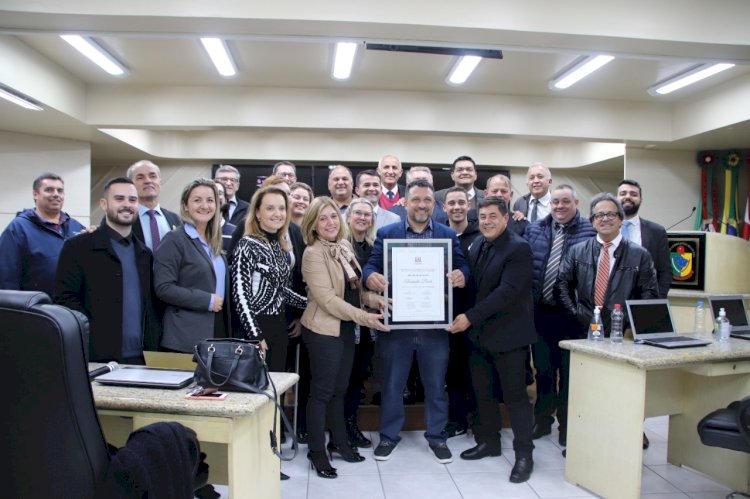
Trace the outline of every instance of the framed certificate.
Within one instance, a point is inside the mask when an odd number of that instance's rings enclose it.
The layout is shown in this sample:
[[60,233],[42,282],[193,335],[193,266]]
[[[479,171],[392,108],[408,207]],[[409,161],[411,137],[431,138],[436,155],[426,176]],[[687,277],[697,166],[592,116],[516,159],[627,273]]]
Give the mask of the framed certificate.
[[386,302],[392,298],[392,311],[384,317],[384,323],[391,329],[442,329],[448,327],[452,321],[452,288],[448,276],[452,269],[452,241],[448,239],[384,239],[384,276],[388,283],[384,295]]

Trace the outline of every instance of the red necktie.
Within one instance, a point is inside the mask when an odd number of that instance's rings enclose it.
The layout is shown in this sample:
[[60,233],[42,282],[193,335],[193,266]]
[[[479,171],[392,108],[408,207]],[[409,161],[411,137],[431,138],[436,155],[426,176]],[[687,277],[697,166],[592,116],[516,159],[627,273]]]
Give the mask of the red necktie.
[[608,283],[610,268],[609,262],[610,260],[608,248],[613,244],[610,242],[605,242],[601,251],[601,255],[597,271],[595,286],[595,291],[594,295],[595,305],[603,306],[605,301]]

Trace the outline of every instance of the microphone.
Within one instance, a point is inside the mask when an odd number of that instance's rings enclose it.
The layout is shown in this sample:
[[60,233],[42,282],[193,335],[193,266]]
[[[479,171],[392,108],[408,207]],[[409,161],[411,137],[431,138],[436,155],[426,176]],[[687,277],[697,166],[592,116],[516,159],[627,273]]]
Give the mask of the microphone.
[[666,229],[667,231],[672,229],[673,228],[677,225],[685,221],[691,217],[695,212],[697,208],[696,206],[693,206],[688,216],[687,216],[670,226]]
[[119,363],[112,361],[106,365],[95,369],[89,372],[89,379],[90,381],[101,375],[111,372],[120,368]]

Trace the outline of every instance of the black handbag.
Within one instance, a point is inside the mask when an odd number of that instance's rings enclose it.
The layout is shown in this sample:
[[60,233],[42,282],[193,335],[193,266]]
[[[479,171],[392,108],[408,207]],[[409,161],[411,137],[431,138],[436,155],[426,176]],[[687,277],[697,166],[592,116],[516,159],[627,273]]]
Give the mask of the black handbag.
[[[271,449],[283,461],[291,461],[296,456],[298,445],[293,429],[284,411],[280,409],[276,388],[270,376],[258,341],[221,338],[223,339],[204,339],[194,347],[194,359],[196,366],[194,377],[195,383],[202,388],[212,388],[226,391],[247,392],[262,395],[270,399],[274,404],[273,428],[270,432]],[[286,431],[292,436],[293,455],[286,457],[282,457],[276,433],[277,420],[279,411]],[[266,391],[270,385],[272,394]]]

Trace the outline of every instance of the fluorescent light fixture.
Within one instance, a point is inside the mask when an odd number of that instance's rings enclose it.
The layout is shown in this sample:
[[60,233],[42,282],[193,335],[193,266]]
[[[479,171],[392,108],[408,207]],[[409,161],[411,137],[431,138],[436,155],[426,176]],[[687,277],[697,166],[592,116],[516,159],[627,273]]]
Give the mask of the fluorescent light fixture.
[[333,78],[339,80],[345,80],[350,77],[353,64],[357,49],[358,44],[353,42],[338,42],[336,45],[332,75]]
[[224,77],[231,77],[236,75],[237,71],[235,63],[229,52],[228,48],[224,40],[216,37],[202,37],[201,41],[206,51],[220,75]]
[[115,76],[124,76],[127,72],[126,68],[109,53],[93,40],[91,38],[78,35],[60,35],[60,37],[89,59],[109,74]]
[[562,90],[568,88],[602,67],[614,59],[614,56],[606,55],[598,55],[596,56],[584,56],[578,59],[568,68],[549,82],[549,88],[553,90]]
[[461,85],[466,81],[482,59],[482,57],[473,55],[464,55],[466,56],[461,56],[451,70],[447,80],[449,84],[456,85]]
[[0,84],[0,98],[4,99],[26,109],[37,111],[41,111],[44,109],[34,101],[10,88]]
[[649,94],[654,96],[665,95],[672,92],[692,84],[735,66],[735,64],[727,63],[720,63],[714,64],[704,63],[692,67],[687,70],[672,77],[653,86],[648,89]]

